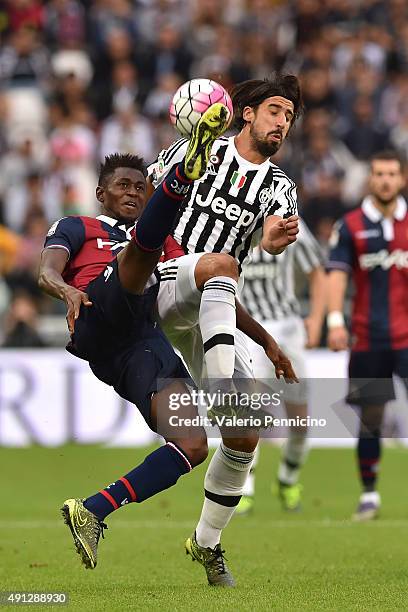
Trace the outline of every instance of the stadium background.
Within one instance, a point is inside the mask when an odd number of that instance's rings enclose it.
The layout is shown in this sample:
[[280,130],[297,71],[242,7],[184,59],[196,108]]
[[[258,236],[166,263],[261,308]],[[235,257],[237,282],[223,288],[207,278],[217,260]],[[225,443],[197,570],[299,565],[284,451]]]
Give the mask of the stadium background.
[[[36,271],[44,236],[52,221],[68,214],[92,215],[98,211],[94,194],[98,165],[103,156],[116,150],[137,153],[150,161],[177,136],[168,122],[168,105],[177,86],[191,77],[212,77],[227,87],[246,78],[261,78],[278,68],[301,75],[307,112],[275,160],[298,183],[300,210],[325,251],[334,220],[359,203],[365,192],[368,157],[390,145],[408,158],[408,6],[406,0],[104,0],[3,0],[0,5],[0,295],[0,436],[3,500],[1,527],[2,588],[39,589],[68,589],[80,610],[92,603],[96,609],[169,609],[191,609],[178,586],[203,581],[197,569],[178,564],[179,547],[199,512],[203,469],[178,493],[172,490],[138,508],[138,526],[121,516],[104,552],[105,568],[92,580],[75,566],[66,536],[56,518],[56,508],[66,496],[85,493],[135,464],[143,449],[106,450],[103,445],[115,443],[113,422],[129,412],[105,392],[92,386],[93,381],[62,349],[66,336],[63,305],[42,296],[36,286]],[[276,450],[269,447],[261,457],[257,516],[251,524],[233,523],[225,540],[241,545],[235,552],[244,586],[251,585],[252,602],[217,593],[217,607],[240,609],[279,609],[404,609],[400,530],[406,531],[406,492],[401,492],[397,476],[406,460],[405,450],[395,449],[386,456],[382,489],[386,493],[385,520],[373,526],[343,527],[359,494],[351,450],[317,450],[305,470],[305,511],[301,519],[283,518],[276,503],[271,502],[269,483],[277,458]],[[345,359],[319,354],[316,369],[324,363],[333,377],[345,369]],[[41,449],[35,444],[56,445],[75,442],[104,442],[102,447],[65,446],[60,449]],[[212,609],[212,597],[197,590],[193,594],[199,609]],[[152,441],[145,431],[138,440],[124,437],[124,446]],[[129,417],[122,431],[136,431],[141,422]],[[253,541],[263,541],[254,560]],[[128,549],[129,541],[138,551],[137,560]],[[8,448],[35,443],[29,450]],[[274,536],[265,540],[264,523]],[[171,548],[160,558],[164,541]],[[135,605],[135,571],[138,593]]]
[[[53,221],[68,214],[97,215],[98,207],[94,193],[99,162],[113,151],[135,152],[150,162],[177,137],[168,119],[169,102],[178,85],[191,77],[212,77],[229,88],[237,81],[266,76],[275,68],[301,75],[306,112],[275,160],[298,184],[300,210],[325,252],[334,220],[359,203],[366,190],[367,161],[372,154],[391,145],[406,159],[408,155],[408,11],[405,0],[298,0],[291,2],[267,0],[229,0],[224,2],[185,0],[99,0],[95,2],[19,0],[0,4],[0,291],[0,341],[3,347],[28,348],[63,347],[67,338],[64,305],[41,294],[36,284],[37,267],[45,233]],[[27,367],[39,403],[46,406],[47,388],[26,356],[22,371]],[[8,403],[30,395],[23,382],[15,382],[17,397],[10,391],[14,384],[7,382],[2,414],[6,414]],[[328,353],[324,376],[346,374],[345,361]],[[73,359],[62,351],[54,360],[58,371],[76,367]],[[310,354],[310,376],[323,376],[321,369]],[[9,434],[1,427],[0,444],[8,443]],[[64,403],[64,386],[60,384],[57,404]],[[24,382],[24,373],[5,372],[4,377],[20,377]],[[299,296],[306,298],[305,283],[299,285]],[[8,362],[7,351],[0,354],[2,367]]]

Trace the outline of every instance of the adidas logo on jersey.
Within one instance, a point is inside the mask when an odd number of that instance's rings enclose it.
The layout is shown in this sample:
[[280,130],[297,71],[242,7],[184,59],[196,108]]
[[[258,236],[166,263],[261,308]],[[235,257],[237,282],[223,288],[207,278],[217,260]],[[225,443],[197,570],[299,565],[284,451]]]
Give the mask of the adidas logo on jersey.
[[241,208],[238,204],[234,203],[228,204],[224,198],[220,196],[213,198],[213,194],[210,191],[205,200],[200,193],[197,193],[195,201],[196,204],[203,208],[210,207],[212,211],[218,215],[223,216],[228,220],[234,222],[235,227],[239,229],[241,227],[248,227],[253,221],[255,217],[254,213]]

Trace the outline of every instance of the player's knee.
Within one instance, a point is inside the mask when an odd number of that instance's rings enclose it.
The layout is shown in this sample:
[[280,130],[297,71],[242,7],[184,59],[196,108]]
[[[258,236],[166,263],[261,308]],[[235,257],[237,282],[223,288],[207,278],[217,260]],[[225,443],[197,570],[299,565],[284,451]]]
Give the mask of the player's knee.
[[224,276],[232,278],[237,281],[239,277],[238,265],[234,257],[224,253],[216,253],[212,254],[208,254],[203,256],[198,265],[201,265],[198,269],[201,282],[203,283],[217,276]]
[[234,450],[241,452],[245,452],[250,453],[254,452],[257,446],[259,439],[259,434],[255,431],[254,434],[248,433],[245,437],[241,438],[235,438],[231,440],[223,440],[225,446]]
[[235,259],[231,256],[225,253],[219,254],[214,261],[213,266],[213,276],[227,276],[232,278],[238,281],[239,274],[238,265]]
[[194,467],[200,464],[205,461],[208,455],[208,449],[207,440],[205,436],[201,437],[194,437],[187,440],[179,441],[178,440],[178,444],[182,449],[185,453],[192,467]]

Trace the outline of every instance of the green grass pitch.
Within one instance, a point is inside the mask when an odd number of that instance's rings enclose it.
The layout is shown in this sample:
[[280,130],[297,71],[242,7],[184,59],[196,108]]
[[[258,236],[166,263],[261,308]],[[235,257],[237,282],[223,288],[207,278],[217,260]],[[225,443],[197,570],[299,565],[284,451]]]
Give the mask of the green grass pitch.
[[[207,586],[203,568],[184,554],[184,540],[193,530],[201,509],[204,466],[185,477],[173,488],[140,505],[132,504],[108,517],[109,530],[99,546],[99,566],[92,572],[81,566],[68,530],[60,519],[59,508],[66,497],[87,496],[127,472],[145,456],[145,449],[106,449],[99,447],[78,447],[14,449],[0,449],[1,478],[0,543],[0,590],[69,592],[69,610],[155,610],[222,611],[295,610],[371,611],[407,609],[408,541],[408,496],[406,482],[408,451],[401,449],[385,449],[380,488],[383,499],[382,518],[368,524],[353,524],[348,520],[355,507],[359,492],[352,449],[322,449],[312,451],[303,475],[304,491],[304,512],[296,515],[283,514],[276,500],[270,493],[270,483],[276,472],[278,449],[263,445],[258,470],[256,509],[252,517],[234,518],[224,535],[223,546],[238,585],[236,589],[218,590]],[[34,609],[46,609],[38,604]]]

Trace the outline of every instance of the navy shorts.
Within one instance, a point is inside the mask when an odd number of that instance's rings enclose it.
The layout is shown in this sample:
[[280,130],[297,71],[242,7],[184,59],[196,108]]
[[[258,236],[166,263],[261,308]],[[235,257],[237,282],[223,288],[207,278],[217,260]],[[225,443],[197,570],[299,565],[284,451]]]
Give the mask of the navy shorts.
[[113,387],[120,396],[136,405],[150,427],[151,396],[165,387],[171,379],[184,379],[191,385],[189,373],[175,352],[154,318],[155,307],[159,284],[155,284],[142,295],[136,295],[129,293],[122,288],[118,275],[117,261],[115,260],[95,279],[85,289],[93,305],[89,307],[81,306],[80,315],[75,324],[75,332],[67,350],[75,355],[88,361],[92,371],[103,382]]
[[395,350],[352,351],[350,355],[349,368],[349,390],[347,399],[348,403],[362,406],[367,405],[381,405],[387,402],[395,399],[395,391],[392,377],[394,373],[403,380],[406,388],[408,388],[408,349]]

